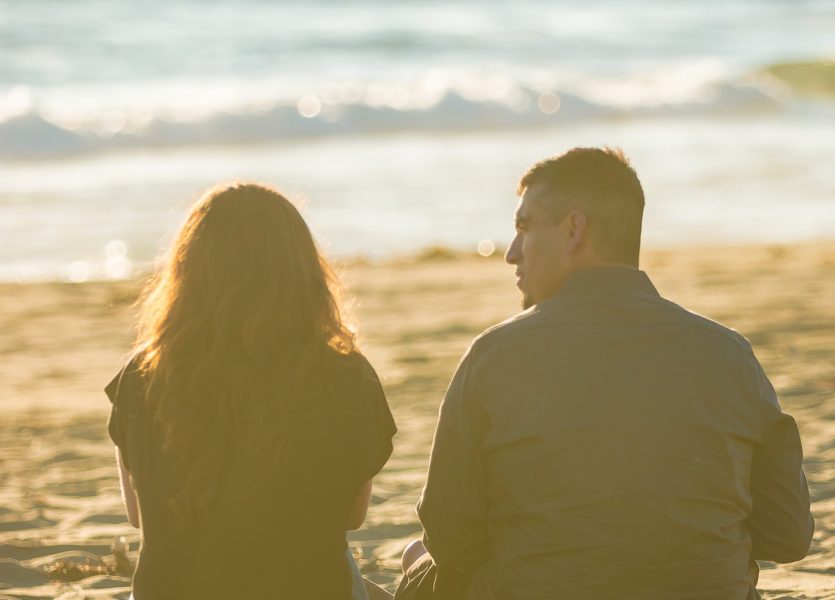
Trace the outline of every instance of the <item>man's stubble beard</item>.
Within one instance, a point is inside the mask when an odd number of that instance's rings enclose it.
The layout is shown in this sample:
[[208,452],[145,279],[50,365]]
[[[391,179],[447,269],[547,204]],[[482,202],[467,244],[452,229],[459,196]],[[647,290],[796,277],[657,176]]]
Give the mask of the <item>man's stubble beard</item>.
[[535,304],[529,294],[523,292],[520,304],[523,310],[526,310]]

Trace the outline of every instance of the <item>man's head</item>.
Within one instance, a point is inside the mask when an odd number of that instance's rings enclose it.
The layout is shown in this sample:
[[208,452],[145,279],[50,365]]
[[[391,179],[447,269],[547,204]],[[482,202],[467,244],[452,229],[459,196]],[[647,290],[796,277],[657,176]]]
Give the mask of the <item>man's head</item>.
[[644,195],[637,175],[620,149],[575,148],[562,155],[543,160],[529,169],[521,179],[517,190],[520,200],[516,213],[516,234],[505,255],[506,262],[516,266],[518,286],[523,293],[523,304],[525,308],[551,297],[557,293],[570,273],[579,268],[609,265],[638,266]]

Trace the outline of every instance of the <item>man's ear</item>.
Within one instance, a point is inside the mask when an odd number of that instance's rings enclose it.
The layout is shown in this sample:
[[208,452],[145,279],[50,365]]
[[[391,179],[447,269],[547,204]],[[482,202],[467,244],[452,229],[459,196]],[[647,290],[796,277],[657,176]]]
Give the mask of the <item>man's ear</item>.
[[567,248],[570,253],[574,253],[581,249],[585,239],[588,226],[588,216],[583,212],[573,208],[566,216],[564,222],[566,224],[567,242]]

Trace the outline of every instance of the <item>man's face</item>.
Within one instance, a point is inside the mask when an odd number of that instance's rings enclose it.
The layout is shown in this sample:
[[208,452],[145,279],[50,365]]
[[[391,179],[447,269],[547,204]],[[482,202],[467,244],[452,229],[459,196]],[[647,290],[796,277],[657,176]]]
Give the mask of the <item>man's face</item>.
[[525,190],[521,198],[515,214],[516,234],[507,250],[505,257],[506,262],[516,267],[517,285],[523,294],[522,305],[525,309],[556,295],[570,271],[570,255],[568,251],[568,233],[564,221],[556,221],[553,216],[544,206],[546,189],[535,184]]

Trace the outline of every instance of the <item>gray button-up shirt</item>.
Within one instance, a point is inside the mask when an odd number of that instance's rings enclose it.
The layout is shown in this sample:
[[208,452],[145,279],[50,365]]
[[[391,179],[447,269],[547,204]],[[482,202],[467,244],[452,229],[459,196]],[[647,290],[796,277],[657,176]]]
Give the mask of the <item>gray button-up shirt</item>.
[[462,360],[442,403],[426,484],[418,509],[427,547],[438,566],[437,600],[457,596],[443,581],[462,577],[470,581],[468,599],[718,599],[756,598],[757,558],[787,563],[804,557],[814,531],[796,421],[780,410],[776,395],[743,336],[660,297],[644,272],[627,268],[599,268],[577,271],[556,296],[491,329],[476,339]]

